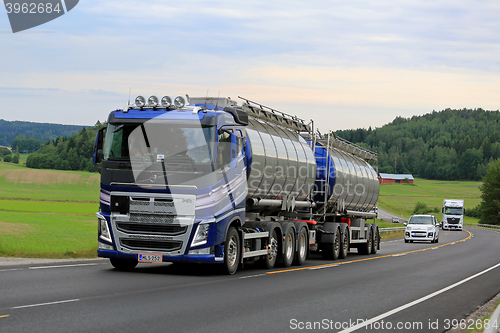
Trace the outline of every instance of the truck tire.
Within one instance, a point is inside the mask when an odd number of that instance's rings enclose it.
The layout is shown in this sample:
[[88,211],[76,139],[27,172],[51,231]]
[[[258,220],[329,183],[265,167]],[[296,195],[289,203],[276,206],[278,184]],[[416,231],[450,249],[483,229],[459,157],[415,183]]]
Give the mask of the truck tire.
[[110,258],[110,262],[112,266],[116,269],[120,271],[131,271],[137,266],[138,262],[135,260],[130,260],[115,258]]
[[232,275],[236,272],[239,264],[240,258],[240,239],[238,231],[234,227],[230,227],[228,231],[224,245],[224,267],[227,274]]
[[341,229],[337,227],[334,231],[333,243],[323,243],[322,248],[322,255],[324,259],[335,260],[339,259],[341,245],[340,230]]
[[307,258],[308,248],[309,247],[308,234],[307,230],[304,226],[303,228],[301,228],[298,234],[298,239],[297,243],[298,247],[296,253],[295,261],[298,265],[303,266]]
[[268,254],[264,256],[264,260],[263,261],[264,265],[267,269],[271,269],[274,267],[278,257],[279,253],[279,246],[277,232],[275,227],[271,232],[269,237],[268,244]]
[[283,252],[283,263],[285,267],[290,267],[292,264],[294,259],[295,253],[295,234],[294,229],[291,224],[290,224],[285,227],[284,235]]
[[378,226],[374,224],[373,226],[372,224],[372,239],[371,254],[376,254],[378,249],[379,234],[378,230]]
[[362,244],[358,247],[358,252],[361,254],[365,255],[369,255],[371,252],[372,244],[373,240],[372,235],[372,227],[370,224],[368,227],[367,238],[367,242]]
[[339,258],[344,259],[346,258],[348,253],[349,247],[349,228],[348,230],[347,226],[341,234],[341,238],[340,243],[341,243],[339,255]]

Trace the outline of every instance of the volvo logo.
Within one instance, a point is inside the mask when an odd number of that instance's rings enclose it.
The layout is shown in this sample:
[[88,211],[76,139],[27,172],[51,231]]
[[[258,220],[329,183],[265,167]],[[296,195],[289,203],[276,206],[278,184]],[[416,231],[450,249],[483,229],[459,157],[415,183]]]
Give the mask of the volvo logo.
[[157,175],[152,175],[149,179],[151,183],[154,183],[157,179]]

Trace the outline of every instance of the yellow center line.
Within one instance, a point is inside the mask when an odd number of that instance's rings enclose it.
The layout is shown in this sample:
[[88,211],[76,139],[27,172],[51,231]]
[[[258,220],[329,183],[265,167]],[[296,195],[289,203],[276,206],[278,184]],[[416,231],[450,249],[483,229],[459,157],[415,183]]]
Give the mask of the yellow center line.
[[9,317],[11,315],[0,315],[0,319],[1,318]]
[[[467,238],[460,240],[448,243],[443,244],[436,246],[422,249],[399,253],[381,256],[371,257],[363,259],[351,260],[352,261],[335,262],[336,265],[340,265],[359,262],[378,259],[404,255],[407,254],[430,250],[435,249],[449,245],[450,245],[465,241],[471,238],[472,234],[467,230],[463,230],[470,234]],[[329,262],[331,263],[321,265],[313,266],[301,267],[292,269],[282,270],[276,271],[266,272],[266,274],[272,274],[289,272],[296,271],[311,269],[326,267],[331,266],[333,262]]]

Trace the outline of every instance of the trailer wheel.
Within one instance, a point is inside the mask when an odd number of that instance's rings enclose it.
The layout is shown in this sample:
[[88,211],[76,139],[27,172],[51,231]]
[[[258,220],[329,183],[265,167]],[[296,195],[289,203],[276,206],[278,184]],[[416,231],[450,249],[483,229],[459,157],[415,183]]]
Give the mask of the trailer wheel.
[[131,271],[137,266],[138,262],[134,260],[128,260],[116,258],[110,258],[110,262],[113,267],[118,270],[123,271]]
[[234,274],[237,270],[240,259],[240,238],[238,232],[234,227],[230,227],[227,234],[226,239],[224,246],[224,267],[226,272],[230,275]]
[[367,237],[367,242],[360,245],[360,247],[358,247],[358,252],[361,254],[365,255],[369,255],[371,251],[372,247],[373,238],[372,237],[372,229],[371,224],[368,228]]
[[283,263],[285,267],[287,267],[291,266],[293,262],[295,253],[295,235],[294,230],[290,225],[285,232],[285,237],[284,242]]
[[307,253],[309,244],[308,239],[308,233],[306,228],[301,228],[298,235],[298,248],[296,254],[296,263],[301,266],[305,263],[307,257]]
[[324,259],[335,260],[339,259],[341,244],[340,234],[340,230],[338,227],[335,231],[335,234],[333,239],[333,243],[324,243],[322,247],[322,255]]
[[265,267],[269,269],[272,269],[275,265],[279,252],[278,238],[276,229],[274,228],[271,233],[269,238],[268,245],[268,254],[264,256],[264,259]]
[[349,229],[345,227],[344,232],[341,233],[341,244],[340,249],[339,258],[344,259],[347,257],[349,248]]

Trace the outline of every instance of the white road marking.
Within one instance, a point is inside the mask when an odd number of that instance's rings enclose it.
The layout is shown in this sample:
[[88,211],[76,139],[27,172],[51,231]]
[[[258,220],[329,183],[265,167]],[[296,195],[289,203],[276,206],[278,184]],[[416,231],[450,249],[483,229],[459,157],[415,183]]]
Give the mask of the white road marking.
[[57,268],[71,267],[86,266],[90,266],[101,265],[97,263],[88,263],[86,264],[75,264],[67,265],[49,266],[45,266],[29,267],[29,269],[40,269]]
[[0,270],[0,272],[12,271],[16,271],[21,269],[2,269],[4,270]]
[[467,282],[496,268],[500,267],[500,263],[489,268],[449,286],[428,295],[399,307],[375,317],[363,322],[363,323],[355,325],[347,329],[338,333],[347,333],[352,332],[359,329],[383,319],[406,309],[420,303],[456,287]]
[[309,270],[323,269],[323,268],[336,267],[340,265],[338,264],[331,264],[333,265],[328,265],[324,266],[316,267],[309,268]]
[[266,274],[258,274],[256,275],[247,276],[239,277],[239,279],[251,278],[255,277],[266,276]]
[[58,304],[71,302],[75,302],[81,300],[79,299],[74,299],[70,300],[67,300],[52,302],[35,304],[20,306],[10,308],[13,309],[18,309],[32,307],[36,307],[41,306]]

